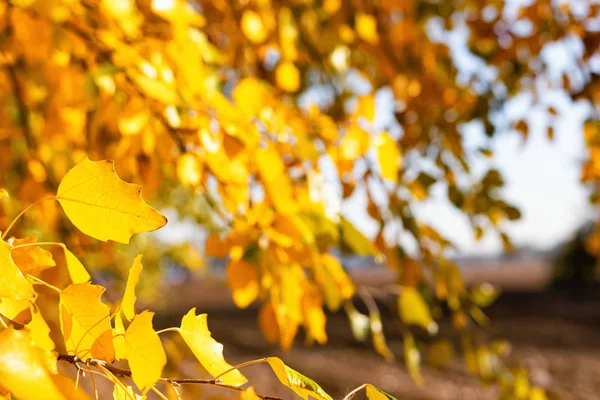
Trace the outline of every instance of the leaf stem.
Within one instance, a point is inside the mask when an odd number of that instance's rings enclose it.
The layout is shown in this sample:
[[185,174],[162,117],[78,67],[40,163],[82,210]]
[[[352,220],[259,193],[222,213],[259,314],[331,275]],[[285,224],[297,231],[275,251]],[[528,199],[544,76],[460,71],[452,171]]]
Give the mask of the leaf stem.
[[166,328],[155,332],[158,334],[161,334],[167,332],[179,332],[179,328],[171,327],[170,328]]
[[366,387],[366,384],[363,384],[353,390],[345,396],[342,400],[349,400],[359,391]]
[[49,197],[38,200],[28,206],[17,215],[11,222],[7,228],[2,234],[1,239],[4,240],[10,230],[19,218],[32,207],[44,201],[49,200],[53,200],[57,198],[54,195],[53,197]]
[[37,283],[47,287],[58,293],[61,293],[61,289],[46,282],[32,275],[28,274],[27,273],[27,277]]
[[11,251],[16,249],[35,246],[46,246],[51,245],[60,247],[64,249],[67,247],[62,243],[58,242],[34,242],[32,243],[26,243],[14,246],[11,249]]
[[237,370],[243,367],[269,362],[267,358],[263,358],[259,359],[247,361],[232,367],[220,373],[212,379],[215,383],[217,382],[219,378],[235,370]]

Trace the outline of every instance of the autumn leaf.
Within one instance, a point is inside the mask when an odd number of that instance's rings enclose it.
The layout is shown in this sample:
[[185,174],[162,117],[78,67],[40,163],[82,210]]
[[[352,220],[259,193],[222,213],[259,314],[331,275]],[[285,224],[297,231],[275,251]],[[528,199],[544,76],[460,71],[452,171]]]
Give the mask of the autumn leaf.
[[31,314],[30,309],[31,303],[27,300],[14,299],[9,297],[5,297],[0,300],[0,314],[6,318],[14,322],[19,324],[24,325],[31,320]]
[[135,288],[139,281],[139,277],[143,267],[142,262],[141,264],[142,254],[136,256],[132,265],[130,269],[121,306],[124,316],[130,321],[134,318],[135,314],[134,306],[136,301]]
[[100,299],[105,290],[103,287],[87,283],[73,284],[60,292],[60,320],[61,330],[65,339],[65,345],[68,353],[79,357],[83,360],[93,357],[111,362],[114,358],[114,349],[112,341],[112,333],[109,315],[110,311],[109,307],[102,303]]
[[38,400],[42,393],[45,400],[64,400],[69,399],[58,388],[52,378],[52,374],[49,367],[52,363],[56,364],[56,358],[49,352],[37,348],[29,335],[23,331],[17,331],[10,327],[0,331],[0,383],[17,398],[21,400]]
[[370,384],[366,384],[365,387],[366,395],[368,400],[396,400],[396,398],[385,392],[374,386]]
[[0,298],[6,297],[14,299],[32,299],[34,296],[34,292],[32,286],[23,275],[11,257],[11,251],[12,247],[4,241],[0,240]]
[[7,197],[9,197],[9,196],[8,192],[4,189],[1,189],[0,187],[0,199]]
[[237,306],[241,308],[245,308],[253,302],[258,296],[260,288],[258,278],[259,278],[257,268],[249,264],[242,260],[231,260],[226,266],[228,284],[232,290],[233,299]]
[[47,323],[42,316],[37,306],[31,305],[31,320],[24,326],[29,332],[32,340],[37,347],[48,351],[52,351],[55,349],[55,345],[50,336],[51,331]]
[[402,159],[401,154],[394,139],[386,132],[383,132],[376,135],[373,139],[373,146],[376,152],[377,158],[379,165],[381,177],[384,179],[394,182],[398,182],[398,172],[402,164]]
[[112,240],[123,243],[128,243],[133,234],[152,231],[164,226],[167,222],[166,218],[145,203],[141,196],[141,187],[137,185],[126,183],[119,178],[114,169],[114,163],[109,160],[95,162],[86,158],[68,172],[62,180],[59,186],[56,198],[60,203],[70,220],[84,233],[102,241]]
[[276,73],[276,80],[278,87],[287,92],[292,93],[299,91],[301,78],[300,76],[300,72],[294,64],[290,62],[281,62],[276,68],[275,75]]
[[154,313],[145,311],[135,317],[125,333],[126,353],[126,357],[131,368],[133,380],[139,389],[144,393],[148,392],[160,378],[167,359],[162,344],[158,335],[153,328],[152,321]]
[[123,384],[120,385],[115,383],[113,391],[113,400],[143,400],[144,397],[136,393],[131,386],[126,386]]
[[123,313],[116,313],[114,318],[113,339],[113,343],[115,354],[115,360],[121,360],[126,358],[126,354],[125,331],[123,320],[121,314]]
[[[43,249],[39,246],[28,246],[24,247],[12,249],[11,256],[14,262],[24,274],[37,274],[42,271],[55,266],[56,264],[52,258],[52,254],[48,251]],[[25,244],[31,244],[37,242],[37,237],[33,236],[21,239],[13,238],[13,247]]]
[[82,283],[90,281],[91,277],[85,268],[76,256],[69,250],[65,247],[63,247],[65,257],[66,265],[71,282],[75,284],[78,283]]
[[268,357],[267,361],[281,383],[294,391],[294,392],[305,400],[307,400],[311,397],[320,400],[333,400],[316,382],[284,364],[282,360],[276,357]]
[[[207,325],[207,314],[195,315],[196,309],[192,308],[182,319],[181,326],[178,330],[184,340],[201,364],[211,375],[216,376],[232,368],[223,358],[223,345],[213,339]],[[235,370],[226,374],[220,379],[226,384],[237,386],[244,384],[248,381],[239,371]]]
[[402,287],[401,292],[398,298],[398,307],[401,319],[404,323],[409,325],[411,324],[420,326],[424,329],[431,333],[435,333],[437,330],[437,325],[433,320],[430,313],[429,307],[415,287]]

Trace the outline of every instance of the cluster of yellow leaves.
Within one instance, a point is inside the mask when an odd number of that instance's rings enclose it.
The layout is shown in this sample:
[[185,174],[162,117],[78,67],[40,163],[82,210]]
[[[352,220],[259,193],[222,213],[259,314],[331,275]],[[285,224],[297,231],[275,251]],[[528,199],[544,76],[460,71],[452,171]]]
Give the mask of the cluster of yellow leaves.
[[[143,269],[140,254],[133,261],[120,305],[114,308],[102,301],[104,287],[92,284],[85,269],[62,243],[37,243],[36,238],[12,239],[8,242],[0,239],[0,323],[0,394],[2,398],[14,397],[24,400],[38,399],[41,394],[51,400],[86,399],[86,394],[78,388],[80,370],[103,375],[114,384],[113,399],[144,398],[151,390],[159,393],[155,386],[161,379],[168,358],[158,333],[172,331],[179,333],[198,361],[215,380],[206,383],[236,388],[248,382],[239,370],[226,362],[223,356],[223,345],[213,339],[208,328],[206,314],[197,315],[194,308],[182,318],[180,327],[156,332],[153,325],[154,312],[146,310],[137,314],[135,289]],[[54,199],[62,204],[66,214],[76,227],[97,240],[128,241],[133,234],[155,230],[166,224],[166,219],[141,199],[141,188],[121,181],[115,172],[111,161],[93,162],[86,158],[66,174]],[[269,364],[280,381],[306,400],[311,396],[320,400],[332,400],[318,384],[287,366],[278,358],[270,357],[245,364],[264,362]],[[39,278],[40,272],[58,267],[51,253],[43,249],[41,245],[61,247],[67,254],[64,267],[69,270],[67,283],[57,277],[54,283],[66,285],[63,289]],[[59,360],[67,360],[77,366],[77,382],[59,372],[57,365]],[[52,321],[48,309],[52,307],[59,316],[60,333],[51,331]],[[254,399],[258,398],[251,387],[248,391],[241,389],[244,398]],[[111,367],[115,361],[127,362],[128,370]],[[51,295],[38,291],[38,285],[52,290]],[[135,388],[122,382],[127,377],[133,381]],[[95,369],[99,371],[90,371],[78,363]],[[46,310],[42,316],[39,306]]]

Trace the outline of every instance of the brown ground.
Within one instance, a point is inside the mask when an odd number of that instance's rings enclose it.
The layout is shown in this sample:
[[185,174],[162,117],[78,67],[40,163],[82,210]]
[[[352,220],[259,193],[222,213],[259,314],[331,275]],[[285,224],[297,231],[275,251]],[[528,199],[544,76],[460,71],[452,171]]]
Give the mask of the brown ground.
[[[183,312],[196,305],[199,311],[209,313],[209,325],[214,337],[225,345],[225,355],[231,364],[271,355],[280,357],[289,365],[315,380],[336,399],[340,399],[353,388],[365,382],[371,383],[402,399],[424,400],[453,399],[495,399],[498,393],[494,388],[482,388],[477,379],[468,375],[458,361],[441,371],[423,366],[424,387],[415,386],[401,362],[388,363],[375,354],[369,345],[358,343],[352,339],[347,321],[343,314],[331,315],[328,324],[329,343],[324,346],[304,347],[299,339],[291,352],[284,352],[264,341],[257,325],[256,310],[238,310],[232,305],[224,286],[213,279],[185,285],[171,291],[164,306],[171,310],[182,310],[160,315],[157,324],[177,325]],[[530,266],[525,270],[509,266],[465,271],[466,281],[473,283],[485,280],[500,284],[513,292],[504,294],[488,312],[494,321],[489,331],[490,336],[508,339],[513,346],[512,358],[520,361],[531,368],[533,380],[539,385],[550,388],[566,399],[600,399],[600,296],[593,292],[587,300],[569,300],[567,296],[539,291],[548,278],[547,268],[540,264]],[[290,391],[278,384],[272,373],[265,366],[253,366],[244,371],[259,392],[289,399],[295,398]],[[389,331],[386,338],[395,354],[401,354],[402,344],[399,333],[394,331],[395,322],[392,316],[384,316],[384,325]],[[387,271],[375,271],[356,278],[364,284],[377,285],[393,279]]]

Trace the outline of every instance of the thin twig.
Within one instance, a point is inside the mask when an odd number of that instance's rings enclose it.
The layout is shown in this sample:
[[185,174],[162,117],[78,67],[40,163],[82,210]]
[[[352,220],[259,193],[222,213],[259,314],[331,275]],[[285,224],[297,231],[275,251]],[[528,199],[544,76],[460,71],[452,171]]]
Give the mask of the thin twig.
[[[108,371],[116,377],[127,378],[131,378],[132,375],[131,370],[119,368],[103,360],[91,358],[84,361],[74,355],[59,354],[57,359],[60,361],[65,361],[79,368],[80,368],[79,363],[84,363],[89,366]],[[225,384],[221,382],[217,382],[213,379],[178,379],[160,378],[158,381],[175,386],[180,386],[186,384],[194,384],[209,385],[235,391],[242,392],[247,391],[244,388]],[[263,400],[282,400],[281,398],[257,393],[256,395]]]

